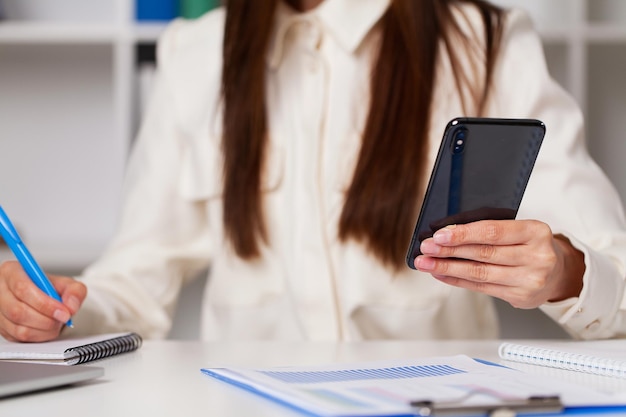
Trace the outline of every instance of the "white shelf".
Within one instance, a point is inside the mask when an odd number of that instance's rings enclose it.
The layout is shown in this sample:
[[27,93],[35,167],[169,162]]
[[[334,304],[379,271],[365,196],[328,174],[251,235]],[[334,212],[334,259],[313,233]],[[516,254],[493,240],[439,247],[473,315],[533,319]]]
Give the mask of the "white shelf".
[[10,22],[4,21],[0,23],[0,44],[90,44],[111,43],[115,41],[119,30],[111,25],[99,24],[101,25],[73,23],[61,23],[21,22]]
[[565,43],[581,43],[581,45],[592,43],[626,43],[626,26],[619,26],[613,23],[595,23],[587,25],[581,26],[580,30],[574,31],[567,28],[555,28],[538,30],[543,42],[550,44]]
[[587,26],[585,37],[588,43],[622,43],[626,44],[626,24],[623,26],[619,26],[613,23],[600,24],[598,23]]
[[[104,245],[100,244],[82,242],[75,244],[66,244],[62,245],[54,244],[46,244],[30,245],[29,249],[36,260],[43,270],[49,273],[78,274],[87,265],[95,260],[102,252]],[[6,260],[15,260],[14,256],[7,248],[0,248],[0,263]]]
[[130,40],[132,42],[155,42],[167,25],[162,23],[145,23],[122,26],[117,26],[109,24],[89,24],[53,22],[1,21],[0,26],[0,44],[10,45],[41,44],[109,44]]
[[132,38],[137,42],[156,42],[163,31],[167,25],[166,23],[140,23],[132,26]]
[[566,28],[547,28],[539,31],[541,37],[543,41],[551,44],[562,43],[568,43],[571,39],[571,35],[570,31]]

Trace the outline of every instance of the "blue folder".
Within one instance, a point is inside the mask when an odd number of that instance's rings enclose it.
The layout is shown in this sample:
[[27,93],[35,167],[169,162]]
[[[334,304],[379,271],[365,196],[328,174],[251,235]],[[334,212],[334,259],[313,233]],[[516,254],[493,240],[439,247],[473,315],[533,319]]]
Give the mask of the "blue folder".
[[[572,415],[591,416],[626,415],[626,405],[620,405],[580,407],[561,407],[557,396],[551,398],[555,398],[558,406],[536,407],[528,407],[526,403],[518,408],[514,406],[509,407],[503,404],[502,409],[513,411],[517,410],[517,416],[540,417],[550,417],[566,415]],[[265,398],[270,400],[280,405],[308,416],[319,416],[310,410],[297,404],[276,397],[269,392],[253,384],[229,377],[220,372],[216,372],[216,369],[206,369],[200,369],[204,374]],[[462,411],[442,408],[440,412],[447,416],[461,417],[466,416],[477,416],[482,415],[487,416],[489,412],[484,412],[482,408],[478,412]],[[409,414],[404,413],[391,415],[386,414],[385,417],[418,417],[424,415],[435,417],[439,414],[433,410],[434,414],[420,414],[419,411]],[[489,365],[500,366],[504,366],[499,364],[478,359],[474,359],[478,362]],[[309,377],[302,373],[298,373],[299,378]],[[306,382],[301,379],[296,382]],[[561,409],[559,412],[553,411]]]

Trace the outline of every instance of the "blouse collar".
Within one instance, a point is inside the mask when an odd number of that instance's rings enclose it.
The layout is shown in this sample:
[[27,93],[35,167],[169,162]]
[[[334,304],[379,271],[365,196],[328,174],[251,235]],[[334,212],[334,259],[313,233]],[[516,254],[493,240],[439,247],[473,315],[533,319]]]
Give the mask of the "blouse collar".
[[355,52],[374,25],[378,22],[389,6],[390,0],[325,0],[316,8],[305,13],[298,13],[281,0],[278,5],[274,27],[271,37],[267,58],[269,66],[274,70],[280,63],[282,58],[284,42],[288,30],[296,22],[308,21],[312,23],[319,23],[325,32],[334,38],[341,48],[350,53]]

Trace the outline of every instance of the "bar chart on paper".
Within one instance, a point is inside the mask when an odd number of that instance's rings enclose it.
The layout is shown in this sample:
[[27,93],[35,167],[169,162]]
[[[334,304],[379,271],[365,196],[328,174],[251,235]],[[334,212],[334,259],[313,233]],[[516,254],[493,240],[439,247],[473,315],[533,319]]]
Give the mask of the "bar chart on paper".
[[395,379],[440,376],[466,372],[462,370],[448,365],[424,365],[422,366],[411,366],[365,369],[351,369],[331,371],[260,371],[261,373],[286,383],[317,383],[328,382],[351,381],[374,379]]
[[[259,371],[264,375],[281,382],[288,384],[304,384],[309,386],[302,390],[316,401],[333,407],[346,408],[366,408],[371,406],[372,400],[378,403],[404,407],[412,401],[415,395],[414,388],[409,382],[405,384],[401,382],[416,378],[443,376],[466,373],[464,370],[448,365],[422,365],[420,366],[407,366],[317,371]],[[348,387],[347,395],[322,384],[337,383],[354,383],[359,382],[359,386]],[[393,388],[379,385],[380,380],[395,381]],[[444,394],[457,396],[460,392],[456,390],[449,391]],[[460,386],[459,391],[464,391]]]

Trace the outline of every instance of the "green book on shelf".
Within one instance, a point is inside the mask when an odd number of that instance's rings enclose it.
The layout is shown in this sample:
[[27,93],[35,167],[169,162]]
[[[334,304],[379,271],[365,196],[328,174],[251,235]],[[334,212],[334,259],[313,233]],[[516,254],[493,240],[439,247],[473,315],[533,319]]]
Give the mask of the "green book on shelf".
[[221,0],[180,0],[179,7],[179,15],[184,18],[190,19],[194,19],[199,17],[211,10],[221,5]]

